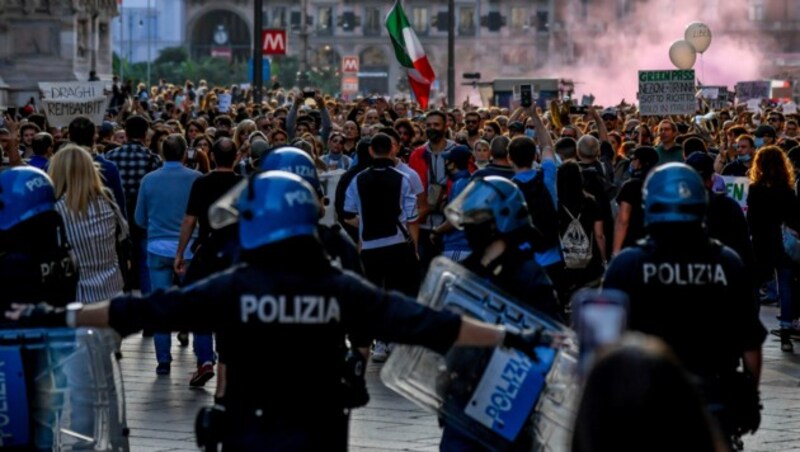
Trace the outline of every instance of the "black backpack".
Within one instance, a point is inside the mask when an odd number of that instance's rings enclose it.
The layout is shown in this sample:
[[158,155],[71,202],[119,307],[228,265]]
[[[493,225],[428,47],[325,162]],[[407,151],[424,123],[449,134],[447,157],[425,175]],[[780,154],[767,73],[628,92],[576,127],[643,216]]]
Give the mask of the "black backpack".
[[527,182],[514,181],[524,196],[533,224],[540,234],[542,239],[540,246],[535,246],[535,251],[540,252],[559,246],[558,215],[551,196],[544,182],[543,170],[539,169],[533,179]]

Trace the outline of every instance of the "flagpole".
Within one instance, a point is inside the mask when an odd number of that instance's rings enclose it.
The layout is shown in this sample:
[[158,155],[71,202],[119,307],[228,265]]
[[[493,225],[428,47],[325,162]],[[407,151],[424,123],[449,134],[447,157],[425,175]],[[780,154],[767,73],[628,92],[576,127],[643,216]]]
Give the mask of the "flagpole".
[[253,78],[252,82],[253,92],[253,99],[258,109],[262,101],[263,85],[263,37],[262,33],[263,25],[263,0],[254,0],[254,21],[253,44]]
[[447,81],[447,99],[449,107],[453,108],[455,104],[455,0],[448,0],[448,58]]

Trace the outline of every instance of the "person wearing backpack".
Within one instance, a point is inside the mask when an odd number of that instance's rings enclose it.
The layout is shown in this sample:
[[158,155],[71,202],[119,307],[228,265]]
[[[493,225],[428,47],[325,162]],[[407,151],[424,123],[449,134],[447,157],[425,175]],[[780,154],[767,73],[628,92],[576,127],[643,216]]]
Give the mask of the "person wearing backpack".
[[600,284],[606,262],[606,241],[601,210],[595,198],[583,189],[583,174],[578,163],[571,161],[563,163],[559,168],[557,178],[559,235],[565,270],[562,286],[557,288],[562,301],[566,303],[574,291],[583,287],[594,287]]
[[577,154],[583,178],[583,188],[589,195],[593,196],[599,207],[604,230],[604,235],[606,242],[606,249],[611,249],[614,229],[614,223],[610,200],[608,196],[613,185],[605,176],[602,163],[599,161],[600,151],[600,141],[596,138],[590,135],[584,135],[578,142]]
[[533,242],[536,262],[543,267],[550,278],[555,282],[561,280],[563,273],[563,261],[560,250],[557,212],[556,181],[557,168],[552,148],[546,148],[542,156],[540,165],[536,163],[537,151],[535,142],[527,136],[514,137],[509,146],[509,157],[516,172],[512,180],[523,194],[532,222],[538,233],[538,239]]

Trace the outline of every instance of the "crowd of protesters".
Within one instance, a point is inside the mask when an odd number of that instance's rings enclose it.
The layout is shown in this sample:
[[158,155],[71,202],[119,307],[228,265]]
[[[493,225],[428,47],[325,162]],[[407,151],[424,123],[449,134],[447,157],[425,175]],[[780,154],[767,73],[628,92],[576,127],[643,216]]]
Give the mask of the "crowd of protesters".
[[[212,87],[202,81],[175,86],[163,81],[151,87],[140,84],[136,90],[115,83],[106,120],[96,125],[84,117],[63,128],[50,127],[47,118],[33,108],[22,109],[16,117],[6,116],[0,136],[5,166],[31,165],[49,172],[62,199],[58,205],[76,249],[82,299],[87,302],[132,289],[146,292],[178,283],[199,244],[208,237],[207,207],[241,179],[258,171],[259,161],[276,148],[292,145],[311,156],[319,173],[337,174],[339,185],[328,193],[337,222],[357,242],[368,279],[380,286],[414,295],[431,260],[440,254],[460,263],[469,259],[477,240],[451,224],[445,209],[473,179],[498,175],[514,183],[523,194],[535,229],[528,252],[551,280],[558,304],[548,313],[563,320],[570,317],[570,296],[580,288],[601,286],[608,261],[646,236],[642,189],[648,174],[667,162],[685,162],[702,176],[710,199],[705,225],[710,235],[735,251],[744,264],[755,304],[779,304],[781,350],[791,352],[798,335],[797,264],[785,249],[785,236],[800,230],[796,172],[800,170],[800,116],[782,113],[780,106],[766,106],[755,113],[738,104],[712,111],[700,99],[696,116],[642,117],[633,104],[592,108],[577,114],[568,101],[553,101],[537,108],[437,104],[424,111],[409,99],[374,96],[346,100],[317,90],[311,95],[273,85],[257,105],[248,89]],[[190,383],[201,386],[213,375],[214,357],[210,335],[200,332],[194,336],[199,369]],[[749,178],[749,194],[744,210],[728,196],[724,176]],[[169,374],[170,335],[155,331],[159,374]],[[372,360],[380,362],[390,353],[390,344],[375,343]],[[232,103],[221,112],[220,97],[229,95]],[[92,159],[99,171],[85,167]],[[178,340],[188,345],[185,333]]]

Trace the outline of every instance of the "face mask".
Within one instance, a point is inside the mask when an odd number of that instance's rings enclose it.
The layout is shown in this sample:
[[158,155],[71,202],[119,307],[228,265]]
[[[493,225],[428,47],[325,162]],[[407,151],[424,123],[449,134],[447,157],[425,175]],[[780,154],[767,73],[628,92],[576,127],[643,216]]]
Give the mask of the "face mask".
[[435,142],[436,142],[440,141],[443,135],[444,134],[440,131],[435,129],[426,129],[426,135],[430,141]]
[[749,154],[745,154],[741,155],[737,155],[737,161],[744,163],[749,162],[751,159],[751,155]]
[[537,130],[528,128],[526,129],[525,130],[525,134],[527,137],[534,138],[536,137],[536,131]]
[[486,221],[479,224],[468,224],[464,226],[464,230],[466,237],[468,243],[473,252],[477,252],[485,250],[495,239],[495,235],[492,221]]
[[764,146],[764,139],[763,137],[759,138],[760,137],[755,137],[754,140],[755,148],[758,149]]

